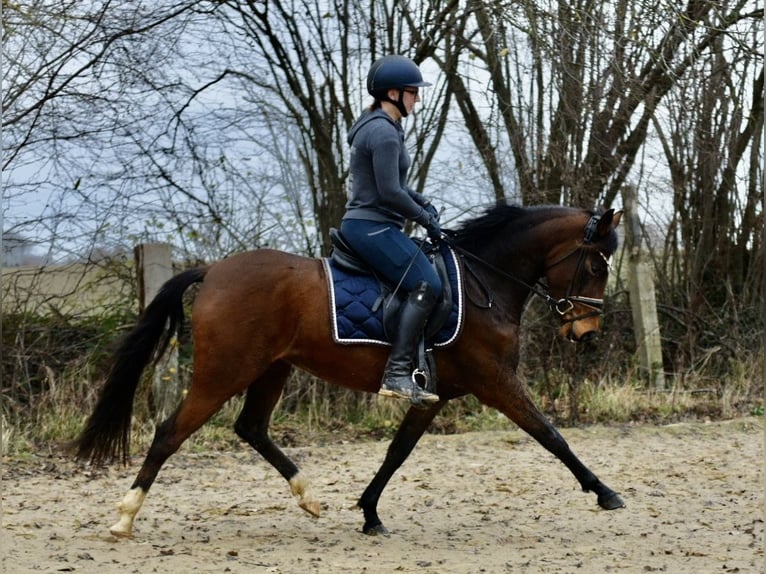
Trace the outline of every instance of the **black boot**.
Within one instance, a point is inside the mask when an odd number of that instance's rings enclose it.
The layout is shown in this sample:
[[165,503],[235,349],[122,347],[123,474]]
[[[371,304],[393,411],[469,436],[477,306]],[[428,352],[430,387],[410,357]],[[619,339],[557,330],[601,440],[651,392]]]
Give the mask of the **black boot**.
[[413,380],[414,362],[418,344],[425,324],[436,302],[437,297],[427,283],[421,282],[409,295],[400,312],[398,330],[392,341],[392,348],[385,369],[379,394],[385,396],[409,399],[412,404],[418,406],[424,406],[439,401],[438,395],[425,391]]

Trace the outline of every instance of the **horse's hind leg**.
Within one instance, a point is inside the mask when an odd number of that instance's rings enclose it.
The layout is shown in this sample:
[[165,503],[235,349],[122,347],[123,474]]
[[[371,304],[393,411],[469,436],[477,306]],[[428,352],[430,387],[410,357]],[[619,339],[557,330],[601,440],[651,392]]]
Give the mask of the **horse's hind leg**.
[[291,368],[288,363],[275,363],[248,388],[244,406],[235,424],[235,432],[260,454],[288,481],[292,494],[297,497],[299,506],[317,518],[320,514],[321,506],[312,493],[307,479],[301,475],[297,467],[276,445],[269,436],[268,431],[271,415],[280,397]]
[[113,535],[123,537],[132,537],[133,522],[142,505],[148,491],[155,480],[163,464],[172,454],[176,452],[183,442],[215,413],[231,395],[209,394],[193,386],[174,414],[157,427],[154,438],[143,464],[130,490],[118,505],[119,521],[109,529]]

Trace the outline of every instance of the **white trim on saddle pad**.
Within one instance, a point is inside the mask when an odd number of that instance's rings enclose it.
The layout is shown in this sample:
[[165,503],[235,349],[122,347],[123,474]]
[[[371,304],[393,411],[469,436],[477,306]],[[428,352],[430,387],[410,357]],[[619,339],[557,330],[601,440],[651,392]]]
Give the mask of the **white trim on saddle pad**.
[[[334,341],[339,344],[346,345],[367,344],[385,346],[390,346],[390,342],[379,339],[369,338],[341,338],[339,332],[335,288],[332,270],[329,258],[321,258],[326,278],[328,288],[332,333]],[[464,295],[463,274],[459,259],[455,251],[449,248],[449,254],[452,259],[457,280],[453,290],[457,289],[457,320],[451,336],[445,341],[433,344],[433,347],[446,347],[454,343],[461,333],[464,319]]]

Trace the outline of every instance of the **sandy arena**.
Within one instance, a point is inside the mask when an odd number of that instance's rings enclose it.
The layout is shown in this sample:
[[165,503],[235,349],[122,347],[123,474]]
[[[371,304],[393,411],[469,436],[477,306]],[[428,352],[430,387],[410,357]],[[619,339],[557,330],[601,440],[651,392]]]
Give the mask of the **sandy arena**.
[[763,419],[750,418],[731,421],[663,426],[593,427],[561,430],[576,453],[606,483],[622,495],[628,507],[610,512],[598,509],[594,495],[581,492],[567,469],[520,430],[448,436],[426,436],[384,492],[378,511],[391,537],[372,537],[361,534],[362,514],[354,505],[382,460],[388,442],[361,442],[285,449],[310,479],[324,509],[316,520],[298,508],[284,480],[254,452],[178,453],[165,465],[136,520],[133,539],[117,539],[107,532],[116,519],[115,505],[129,488],[141,459],[130,467],[93,471],[60,457],[38,457],[22,464],[5,458],[2,469],[2,565],[6,573],[59,572],[94,573],[382,573],[415,572],[422,574],[667,572],[672,574],[751,573],[764,572]]

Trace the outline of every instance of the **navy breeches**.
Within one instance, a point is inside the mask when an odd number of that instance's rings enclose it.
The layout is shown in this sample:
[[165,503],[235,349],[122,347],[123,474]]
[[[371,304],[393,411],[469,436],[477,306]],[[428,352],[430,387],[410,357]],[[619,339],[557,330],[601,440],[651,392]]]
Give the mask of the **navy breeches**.
[[394,287],[401,283],[401,289],[407,292],[413,291],[419,282],[427,282],[435,294],[441,293],[442,285],[438,275],[428,259],[413,241],[408,237],[395,224],[356,219],[342,220],[341,232],[344,237],[354,248],[358,255],[382,277]]

